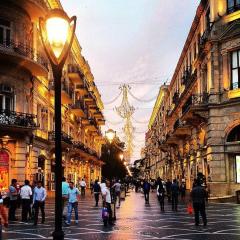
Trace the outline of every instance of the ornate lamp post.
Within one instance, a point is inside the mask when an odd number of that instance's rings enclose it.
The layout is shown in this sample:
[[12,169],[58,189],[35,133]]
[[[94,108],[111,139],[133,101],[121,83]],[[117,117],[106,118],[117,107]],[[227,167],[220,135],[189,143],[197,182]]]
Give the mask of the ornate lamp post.
[[61,85],[62,71],[67,57],[71,48],[74,37],[76,26],[76,17],[69,18],[63,10],[59,9],[52,9],[49,13],[45,18],[40,18],[39,21],[40,34],[45,51],[51,64],[54,80],[55,94],[54,98],[55,122],[55,187],[56,185],[55,194],[55,229],[53,233],[53,239],[58,240],[64,239],[64,233],[62,229],[62,162],[61,133],[62,124],[61,117]]
[[105,135],[110,144],[111,144],[116,136],[116,131],[115,131],[111,129],[109,129],[109,130],[105,132]]
[[123,161],[124,157],[125,156],[121,153],[119,156],[120,160]]

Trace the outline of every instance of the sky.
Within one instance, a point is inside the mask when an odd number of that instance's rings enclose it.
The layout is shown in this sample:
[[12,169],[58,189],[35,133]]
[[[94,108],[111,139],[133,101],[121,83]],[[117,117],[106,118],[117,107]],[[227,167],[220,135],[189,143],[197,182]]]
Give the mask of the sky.
[[129,84],[134,97],[129,96],[129,101],[135,109],[132,121],[135,129],[133,142],[135,146],[132,161],[140,158],[140,152],[142,147],[144,147],[145,133],[148,128],[148,124],[159,89],[162,84],[170,81],[180,55],[200,0],[98,0],[61,0],[63,7],[69,16],[77,15],[77,26],[76,33],[82,49],[82,54],[88,61],[90,66],[103,101],[105,104],[104,115],[106,119],[106,126],[103,131],[109,128],[116,130],[118,135],[124,141],[124,136],[122,130],[124,123],[114,109],[121,104],[121,95],[116,101],[112,102],[120,93],[119,86],[124,83]]

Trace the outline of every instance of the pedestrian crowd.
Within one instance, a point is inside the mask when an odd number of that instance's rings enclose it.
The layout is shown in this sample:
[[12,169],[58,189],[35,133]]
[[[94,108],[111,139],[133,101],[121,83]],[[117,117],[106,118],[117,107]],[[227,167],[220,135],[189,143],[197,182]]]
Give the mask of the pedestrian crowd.
[[194,178],[193,186],[188,199],[186,201],[186,183],[184,179],[180,182],[176,179],[164,181],[160,177],[156,180],[151,180],[153,179],[147,180],[148,179],[140,180],[136,180],[134,183],[136,193],[140,190],[144,195],[146,205],[149,204],[149,195],[151,191],[153,192],[156,190],[157,197],[159,202],[161,211],[164,212],[165,210],[165,198],[167,198],[167,202],[172,205],[172,211],[177,212],[178,210],[179,199],[181,199],[181,202],[186,204],[186,209],[190,215],[194,210],[195,221],[195,225],[199,227],[199,215],[201,215],[203,224],[205,226],[207,225],[206,208],[206,203],[208,200],[208,192],[205,178],[200,172],[195,180]]

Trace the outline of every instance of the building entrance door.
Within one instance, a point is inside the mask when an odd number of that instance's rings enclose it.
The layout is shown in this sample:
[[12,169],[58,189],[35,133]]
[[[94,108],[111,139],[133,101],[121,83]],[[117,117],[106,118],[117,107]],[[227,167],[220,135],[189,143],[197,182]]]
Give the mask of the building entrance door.
[[0,150],[0,191],[4,189],[7,189],[9,185],[9,155],[6,151]]

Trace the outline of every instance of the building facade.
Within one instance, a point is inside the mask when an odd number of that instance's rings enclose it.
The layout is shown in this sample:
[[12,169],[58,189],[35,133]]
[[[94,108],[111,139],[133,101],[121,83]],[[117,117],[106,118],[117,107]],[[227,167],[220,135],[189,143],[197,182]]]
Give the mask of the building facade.
[[[43,49],[40,38],[38,23],[40,17],[44,17],[51,8],[62,8],[59,0],[5,0],[0,2],[0,130],[0,190],[8,187],[11,178],[16,178],[21,185],[25,179],[34,180],[43,180],[48,190],[54,190],[54,175],[55,167],[54,144],[54,91],[52,71]],[[85,178],[89,185],[90,180],[101,178],[101,146],[103,142],[101,127],[105,122],[103,114],[103,104],[88,63],[81,53],[81,47],[76,37],[75,37],[71,51],[64,67],[62,81],[62,125],[63,175],[68,179],[76,183],[79,178]]]
[[198,8],[178,63],[170,83],[166,90],[161,106],[155,106],[157,113],[151,120],[152,124],[150,129],[156,131],[151,139],[160,150],[159,156],[159,166],[155,167],[162,177],[171,179],[176,178],[180,180],[185,179],[189,190],[194,180],[199,172],[205,175],[212,196],[221,196],[234,195],[236,190],[240,188],[240,96],[240,2],[236,0],[202,0]]

